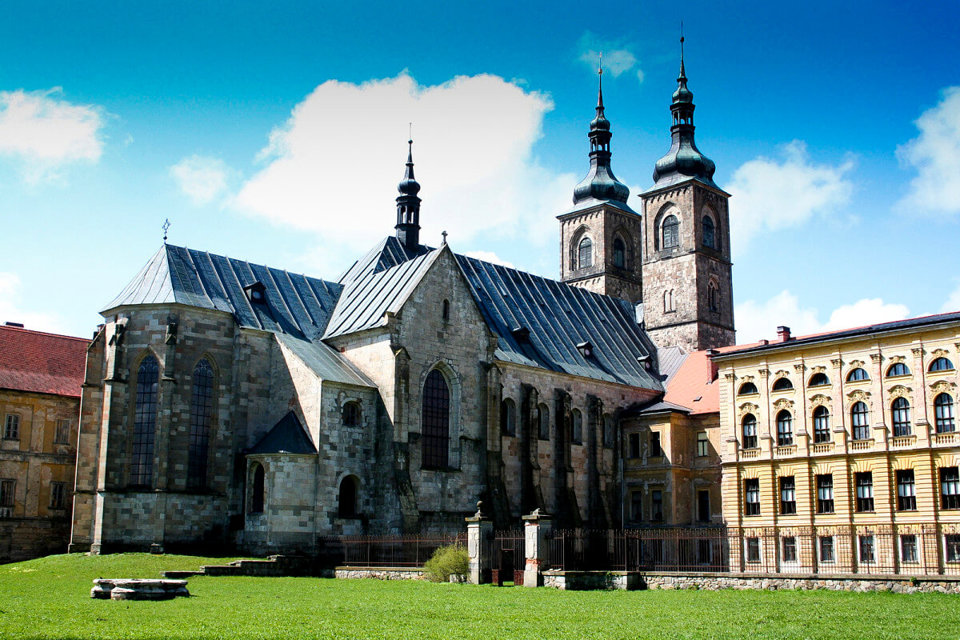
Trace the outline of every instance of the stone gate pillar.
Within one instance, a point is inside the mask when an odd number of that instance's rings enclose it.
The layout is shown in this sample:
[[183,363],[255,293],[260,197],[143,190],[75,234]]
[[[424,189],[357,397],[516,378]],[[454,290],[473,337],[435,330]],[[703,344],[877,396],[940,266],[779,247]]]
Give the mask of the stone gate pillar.
[[552,532],[552,517],[541,513],[538,508],[529,515],[523,516],[525,537],[525,556],[524,587],[531,587],[542,586],[543,582],[541,571],[545,561],[548,557],[550,540]]
[[468,581],[473,584],[485,584],[491,582],[491,568],[493,537],[493,521],[482,514],[482,502],[478,501],[476,514],[465,519],[467,523],[468,551],[469,558],[468,573]]

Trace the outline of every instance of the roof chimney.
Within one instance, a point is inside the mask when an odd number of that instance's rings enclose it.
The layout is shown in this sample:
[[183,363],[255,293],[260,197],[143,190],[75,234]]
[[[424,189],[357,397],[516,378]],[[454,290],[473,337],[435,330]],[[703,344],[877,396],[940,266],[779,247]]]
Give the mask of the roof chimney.
[[777,326],[777,333],[779,342],[788,342],[791,338],[791,332],[789,327],[785,326]]
[[14,322],[10,321],[6,321],[5,326],[17,328],[24,328],[24,324],[22,323]]

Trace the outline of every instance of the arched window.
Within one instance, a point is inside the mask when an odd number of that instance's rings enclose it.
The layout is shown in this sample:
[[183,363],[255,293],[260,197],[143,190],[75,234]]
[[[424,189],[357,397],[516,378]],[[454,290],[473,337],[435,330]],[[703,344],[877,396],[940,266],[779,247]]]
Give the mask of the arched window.
[[358,514],[358,507],[357,500],[358,496],[359,480],[356,476],[348,475],[341,480],[338,497],[338,516],[342,518],[355,518]]
[[810,387],[826,386],[830,384],[829,379],[826,374],[822,372],[819,372],[812,375],[807,385]]
[[778,446],[784,446],[793,444],[792,419],[792,414],[786,410],[782,410],[777,415],[777,428]]
[[207,474],[209,439],[213,417],[214,395],[213,391],[214,371],[209,361],[205,357],[197,363],[193,373],[192,398],[191,403],[188,469],[188,487],[194,489],[204,489],[207,485]]
[[908,400],[903,397],[898,397],[891,403],[891,408],[893,427],[893,433],[894,437],[910,435],[911,431],[910,414],[910,405]]
[[857,401],[851,408],[851,423],[853,431],[853,440],[864,440],[869,439],[869,412],[866,404],[861,401]]
[[613,448],[615,440],[615,424],[611,415],[607,414],[603,416],[603,445],[607,448]]
[[450,304],[448,299],[444,299],[442,303],[442,319],[444,322],[449,321],[450,317]]
[[935,427],[937,433],[946,433],[955,431],[954,410],[953,399],[951,395],[946,393],[941,393],[935,397],[934,401],[935,417]]
[[424,385],[422,403],[422,431],[421,435],[422,451],[422,467],[427,468],[440,469],[448,467],[449,455],[449,424],[450,396],[447,384],[442,374],[434,368],[428,375]]
[[150,354],[142,360],[137,373],[134,423],[130,477],[131,485],[141,487],[151,486],[156,428],[159,365],[156,358]]
[[939,357],[934,360],[931,363],[928,370],[931,372],[945,371],[954,369],[953,363],[948,359],[944,357]]
[[704,215],[702,219],[702,230],[703,244],[704,246],[712,249],[716,249],[715,225],[712,218],[708,215]]
[[349,401],[344,404],[342,411],[342,423],[346,426],[359,426],[361,421],[361,408],[359,403],[355,401]]
[[667,313],[676,312],[674,297],[674,289],[667,289],[663,291],[664,308],[664,312]]
[[829,417],[829,411],[826,407],[821,405],[816,408],[813,413],[814,429],[814,443],[820,443],[829,442],[831,439]]
[[578,268],[581,269],[587,268],[592,266],[592,240],[588,237],[584,237],[580,242],[578,246]]
[[854,369],[848,374],[847,378],[847,382],[855,382],[869,380],[869,376],[865,370],[859,367]]
[[544,404],[540,404],[537,409],[538,433],[539,440],[549,440],[550,434],[550,419],[548,407]]
[[776,380],[773,385],[772,388],[773,391],[780,391],[791,390],[794,388],[792,383],[789,379],[785,377],[781,377]]
[[514,436],[516,433],[516,407],[514,402],[511,398],[506,398],[501,403],[500,423],[502,435]]
[[711,312],[720,312],[720,294],[718,286],[714,282],[710,282],[708,286],[708,304]]
[[905,376],[910,375],[910,369],[904,364],[900,362],[895,363],[888,368],[886,375],[888,377]]
[[756,386],[753,382],[744,382],[740,387],[738,391],[738,395],[742,395],[757,394],[758,390]]
[[751,414],[746,414],[742,420],[742,448],[747,449],[752,449],[757,447],[757,422],[755,416]]
[[613,265],[618,268],[625,268],[625,243],[619,238],[615,238],[613,244]]
[[679,246],[679,222],[676,216],[671,214],[664,219],[661,225],[661,248],[666,249]]
[[577,409],[572,410],[572,439],[573,443],[578,444],[582,443],[582,413]]
[[252,468],[253,474],[253,478],[250,505],[250,514],[263,513],[265,504],[265,472],[263,466],[258,463],[254,463]]

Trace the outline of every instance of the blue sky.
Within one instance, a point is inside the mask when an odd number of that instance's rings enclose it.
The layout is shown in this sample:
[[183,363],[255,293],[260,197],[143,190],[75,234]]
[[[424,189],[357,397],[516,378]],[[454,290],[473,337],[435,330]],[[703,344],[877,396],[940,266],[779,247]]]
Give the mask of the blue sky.
[[679,22],[685,21],[687,71],[695,98],[698,146],[717,163],[716,181],[731,193],[736,319],[741,342],[772,336],[780,323],[802,333],[960,308],[960,48],[958,3],[807,3],[801,7],[770,3],[460,3],[6,2],[0,35],[0,321],[20,321],[33,328],[88,336],[101,310],[160,246],[164,218],[171,219],[170,242],[334,280],[376,238],[393,232],[395,186],[402,174],[408,121],[413,123],[425,242],[436,243],[445,228],[453,248],[553,277],[558,274],[557,223],[587,165],[587,131],[596,98],[595,51],[604,51],[606,112],[613,125],[613,169],[633,195],[650,186],[653,164],[669,148],[669,101],[677,76]]

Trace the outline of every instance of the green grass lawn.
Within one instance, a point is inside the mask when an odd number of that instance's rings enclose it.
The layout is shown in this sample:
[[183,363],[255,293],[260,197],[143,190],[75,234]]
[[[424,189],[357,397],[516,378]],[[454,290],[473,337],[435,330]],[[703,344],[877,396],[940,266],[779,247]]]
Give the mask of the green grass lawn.
[[0,566],[0,638],[302,638],[746,638],[960,638],[960,596],[925,594],[723,591],[560,592],[555,590],[343,579],[194,577],[188,581],[192,597],[162,602],[120,602],[90,599],[89,592],[95,577],[157,577],[163,569],[192,569],[226,560],[180,556],[132,554],[92,557],[74,554]]

